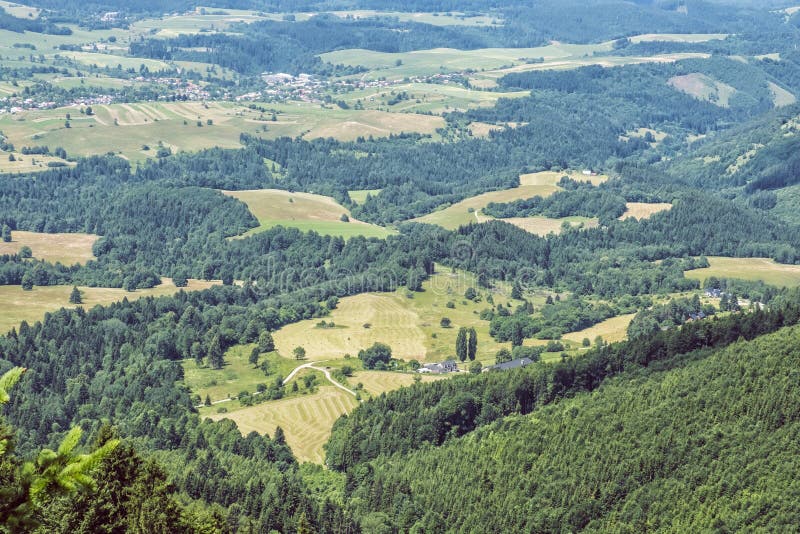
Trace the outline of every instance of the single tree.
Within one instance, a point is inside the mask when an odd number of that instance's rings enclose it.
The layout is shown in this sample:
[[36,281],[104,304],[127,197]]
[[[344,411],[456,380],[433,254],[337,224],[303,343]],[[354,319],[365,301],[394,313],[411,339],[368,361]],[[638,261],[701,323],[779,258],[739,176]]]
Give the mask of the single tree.
[[450,319],[446,317],[442,317],[440,321],[440,326],[443,328],[450,328],[451,324],[451,320]]
[[210,396],[208,394],[205,396],[204,405],[207,406],[211,406],[212,403],[211,402]]
[[458,332],[456,340],[456,354],[458,359],[462,362],[466,361],[467,357],[468,347],[468,342],[467,338],[468,332],[467,328],[461,327]]
[[20,248],[20,249],[18,254],[20,258],[27,259],[31,258],[32,256],[32,251],[30,247],[26,245],[25,245]]
[[482,366],[481,362],[477,361],[470,364],[469,371],[472,374],[480,374],[482,370]]
[[522,299],[522,290],[521,286],[518,281],[515,281],[512,287],[511,296],[511,298],[517,300]]
[[33,289],[33,278],[29,272],[26,272],[23,276],[21,281],[21,285],[23,290],[29,291]]
[[476,357],[477,351],[477,334],[475,328],[471,327],[468,333],[468,339],[467,356],[470,361],[474,361]]
[[259,351],[263,353],[272,352],[275,350],[274,341],[272,335],[267,331],[262,331],[259,336],[258,343],[258,347]]
[[4,224],[2,228],[2,238],[3,242],[11,242],[12,238],[11,232],[11,228],[8,225]]
[[224,366],[223,352],[219,336],[218,334],[213,337],[208,349],[208,361],[211,367],[216,370],[220,369]]
[[304,360],[306,357],[306,350],[301,346],[297,346],[292,350],[296,360]]
[[256,367],[258,366],[258,362],[259,356],[260,355],[258,347],[254,347],[251,352],[249,358],[249,363]]
[[70,295],[69,299],[69,303],[72,304],[82,304],[82,298],[81,291],[75,286],[74,286]]

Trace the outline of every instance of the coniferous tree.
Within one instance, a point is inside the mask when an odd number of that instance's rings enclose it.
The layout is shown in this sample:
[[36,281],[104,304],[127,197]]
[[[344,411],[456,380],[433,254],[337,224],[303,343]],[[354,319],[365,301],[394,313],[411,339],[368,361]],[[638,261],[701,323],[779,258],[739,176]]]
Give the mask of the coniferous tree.
[[259,351],[263,353],[275,351],[274,341],[271,333],[265,330],[261,332],[259,336],[258,345]]
[[471,327],[468,333],[468,339],[467,356],[470,361],[474,361],[476,357],[477,349],[477,334],[475,328]]
[[468,343],[467,334],[468,330],[464,327],[461,327],[458,332],[456,340],[456,355],[458,359],[462,362],[466,361],[468,352]]
[[9,226],[4,224],[2,228],[2,238],[3,242],[11,242],[12,238],[11,234],[11,230]]
[[72,304],[82,304],[82,298],[81,291],[75,286],[74,286],[70,295],[69,299],[69,303]]
[[208,360],[211,367],[216,370],[220,369],[224,366],[223,351],[218,334],[213,337],[208,350]]
[[257,367],[260,353],[258,347],[254,347],[251,352],[249,358],[249,363],[254,365],[254,367]]

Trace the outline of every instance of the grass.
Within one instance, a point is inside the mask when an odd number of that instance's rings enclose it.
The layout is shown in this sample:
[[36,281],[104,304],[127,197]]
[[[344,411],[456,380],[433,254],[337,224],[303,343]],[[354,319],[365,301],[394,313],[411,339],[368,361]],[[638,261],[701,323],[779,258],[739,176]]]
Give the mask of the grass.
[[59,262],[65,265],[82,264],[94,258],[92,247],[99,236],[91,234],[73,233],[41,233],[22,231],[12,231],[12,242],[0,242],[0,254],[13,254],[18,252],[21,247],[26,246],[30,247],[34,258],[41,259],[54,263]]
[[657,213],[671,209],[672,205],[669,203],[651,203],[629,202],[626,205],[626,210],[620,218],[622,220],[630,218],[635,218],[639,220],[646,219]]
[[686,271],[685,277],[702,281],[710,277],[727,278],[732,278],[755,281],[762,281],[768,284],[783,287],[795,287],[800,286],[800,266],[780,264],[771,259],[761,258],[745,258],[707,257],[711,267]]
[[596,228],[599,224],[598,218],[591,218],[580,216],[573,216],[556,219],[538,216],[531,217],[517,217],[502,219],[503,221],[518,227],[530,233],[541,236],[545,236],[549,234],[560,234],[565,223],[571,226],[581,226],[587,228]]
[[302,363],[293,359],[285,358],[276,353],[260,354],[259,365],[266,359],[269,363],[269,375],[265,375],[263,371],[249,363],[249,355],[256,344],[245,344],[232,347],[226,351],[224,356],[225,364],[221,370],[216,370],[206,366],[200,366],[192,359],[183,360],[184,376],[184,381],[193,393],[199,395],[203,400],[208,396],[212,402],[235,397],[242,391],[255,392],[258,385],[274,381],[277,376],[286,377],[296,367]]
[[34,20],[39,17],[41,10],[37,8],[27,6],[14,2],[4,1],[0,1],[0,7],[13,17],[22,18],[30,20]]
[[350,222],[344,222],[339,219],[343,215],[350,217],[350,212],[331,198],[315,194],[267,189],[263,190],[235,191],[223,191],[223,193],[238,199],[245,203],[253,214],[259,220],[260,226],[247,232],[244,236],[261,232],[278,225],[297,228],[304,231],[313,230],[321,234],[348,237],[359,235],[367,237],[385,237],[393,232],[385,228],[350,218]]
[[[408,298],[404,289],[389,293],[367,293],[341,299],[337,308],[324,320],[335,322],[336,328],[317,328],[318,319],[306,320],[286,326],[274,333],[276,347],[283,354],[289,354],[297,346],[304,346],[309,360],[338,360],[348,354],[355,358],[358,351],[378,342],[387,343],[392,349],[394,357],[405,360],[415,359],[421,362],[441,361],[453,357],[456,337],[459,327],[474,327],[478,335],[478,359],[486,363],[494,363],[494,356],[501,347],[511,348],[509,343],[497,343],[489,335],[489,322],[479,319],[480,311],[492,306],[485,301],[477,303],[464,299],[463,294],[468,287],[479,288],[473,274],[459,271],[453,273],[448,270],[439,272],[423,283],[423,292],[413,293],[413,298]],[[508,297],[510,289],[502,285],[491,292],[495,303],[515,302]],[[546,297],[542,295],[528,295],[536,307],[541,306]],[[442,328],[439,323],[443,316],[452,320],[452,328]],[[480,289],[485,298],[490,290]],[[448,302],[453,302],[453,308],[446,307]],[[537,339],[529,342],[540,343]]]
[[348,381],[354,387],[359,384],[363,385],[363,390],[372,396],[378,396],[381,394],[412,385],[416,376],[419,376],[422,382],[430,382],[447,378],[447,375],[424,375],[408,373],[391,372],[383,371],[361,371],[354,374]]
[[[23,320],[32,323],[43,319],[45,313],[57,311],[63,307],[71,308],[76,306],[69,304],[69,297],[73,286],[53,286],[35,287],[30,291],[25,291],[19,286],[0,286],[0,332],[6,332],[20,324]],[[88,309],[96,305],[107,305],[124,299],[133,300],[143,297],[169,295],[176,293],[179,289],[175,287],[171,280],[163,277],[161,285],[154,288],[129,292],[122,289],[110,288],[99,288],[79,287],[83,295],[83,308]],[[186,291],[205,289],[220,282],[214,282],[190,280]]]
[[667,83],[677,90],[685,93],[699,100],[707,101],[721,107],[728,107],[730,98],[737,90],[731,86],[716,80],[704,74],[698,73],[685,74],[687,75],[675,76],[669,79]]
[[368,195],[375,196],[380,193],[383,189],[373,189],[369,190],[354,190],[348,191],[348,195],[352,201],[358,204],[362,204],[365,203]]
[[[382,137],[403,132],[433,134],[445,123],[441,117],[404,113],[391,113],[373,110],[348,110],[305,103],[266,105],[277,112],[277,121],[271,121],[271,112],[267,115],[232,102],[150,102],[142,103],[101,105],[93,107],[94,115],[86,117],[75,107],[28,111],[0,116],[0,129],[15,146],[40,145],[64,148],[70,155],[83,156],[116,153],[134,162],[155,158],[159,143],[176,151],[195,151],[216,146],[224,148],[239,148],[241,132],[266,138],[286,136],[307,138],[332,137],[342,140],[352,140],[360,136]],[[69,129],[64,127],[67,113],[71,116]],[[0,161],[0,169],[9,163]],[[48,158],[36,157],[38,162]],[[23,156],[27,163],[31,156]]]
[[696,34],[644,34],[630,37],[630,41],[633,43],[660,41],[687,43],[696,43],[705,42],[713,40],[723,40],[727,38],[729,34],[715,33],[711,33],[705,34],[700,33]]
[[[569,171],[565,172],[546,171],[520,175],[520,183],[519,187],[498,191],[494,191],[468,198],[457,203],[413,220],[418,222],[438,225],[451,230],[473,222],[484,222],[492,219],[479,211],[491,202],[501,203],[538,196],[548,196],[560,189],[556,184],[562,175],[568,175],[578,180],[589,180],[597,184],[608,178],[604,176],[587,177],[579,173]],[[528,218],[505,219],[506,221],[529,231],[546,234],[552,231],[558,232],[564,220],[548,219],[543,217]],[[584,222],[588,224],[591,220],[584,218],[567,218],[567,222],[576,223]]]
[[6,153],[2,153],[0,159],[0,173],[6,174],[9,173],[24,173],[45,171],[51,168],[46,164],[53,162],[73,166],[75,163],[69,163],[58,157],[42,155],[23,155],[19,153],[14,153],[15,161],[10,161],[9,157]]
[[774,107],[781,107],[794,104],[797,100],[794,94],[772,82],[768,82],[768,85],[773,98]]
[[321,385],[317,393],[269,402],[241,409],[230,413],[209,415],[213,420],[232,419],[244,435],[254,431],[263,434],[274,435],[275,429],[279,426],[284,430],[287,443],[297,458],[302,462],[323,463],[324,457],[323,447],[330,435],[332,425],[339,417],[352,411],[358,403],[353,396],[331,385]]
[[593,344],[596,337],[600,336],[606,342],[611,343],[624,340],[627,336],[627,329],[636,314],[627,314],[610,318],[581,331],[565,334],[562,339],[580,344],[584,338],[588,338]]

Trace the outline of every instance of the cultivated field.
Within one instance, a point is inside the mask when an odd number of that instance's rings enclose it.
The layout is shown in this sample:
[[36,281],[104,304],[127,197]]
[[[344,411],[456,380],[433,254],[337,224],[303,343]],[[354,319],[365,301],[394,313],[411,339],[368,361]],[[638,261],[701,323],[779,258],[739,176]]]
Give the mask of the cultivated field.
[[677,90],[685,93],[697,99],[710,102],[721,107],[728,107],[730,98],[737,90],[731,86],[716,80],[704,74],[698,73],[693,73],[670,78],[667,83]]
[[[36,286],[30,291],[25,291],[19,286],[0,286],[0,332],[6,332],[24,320],[30,323],[42,320],[46,312],[53,312],[63,307],[71,308],[76,306],[69,304],[69,297],[73,286]],[[107,305],[124,299],[133,300],[143,297],[169,295],[176,293],[180,289],[175,287],[171,280],[167,278],[162,278],[162,284],[154,288],[129,292],[122,289],[110,288],[99,288],[79,287],[83,295],[83,308],[88,309],[96,305]],[[190,280],[188,287],[182,288],[187,291],[205,289],[221,282],[215,281],[208,281]]]
[[622,220],[630,218],[635,218],[639,220],[646,219],[657,213],[671,209],[672,205],[669,203],[650,203],[628,202],[626,205],[626,210],[620,218]]
[[760,258],[742,258],[708,257],[710,267],[701,269],[690,270],[685,272],[686,277],[702,281],[709,277],[728,278],[734,278],[746,280],[759,280],[768,284],[785,287],[795,287],[800,286],[800,266],[779,264],[770,259]]
[[423,375],[408,373],[404,373],[380,371],[361,371],[354,374],[348,381],[353,386],[358,384],[362,384],[364,390],[372,396],[378,396],[383,393],[409,386],[413,384],[415,376],[419,376],[422,382],[429,382],[447,378],[447,375]]
[[568,333],[563,336],[564,340],[580,344],[584,338],[588,338],[593,344],[596,337],[599,336],[606,342],[611,343],[621,341],[625,339],[627,335],[627,329],[636,314],[626,314],[608,319],[579,332]]
[[[491,202],[501,203],[538,196],[549,196],[560,188],[555,185],[563,175],[568,175],[577,180],[591,181],[596,184],[606,180],[607,176],[585,176],[579,173],[567,171],[563,172],[545,171],[520,176],[520,183],[519,187],[498,191],[493,191],[465,199],[455,204],[418,218],[413,221],[430,224],[435,224],[451,230],[473,222],[484,222],[492,219],[479,211]],[[563,220],[549,219],[543,217],[525,218],[505,219],[505,221],[537,234],[547,234],[550,230],[559,231]],[[590,219],[582,218],[568,218],[567,222],[579,222],[590,223]]]
[[92,247],[99,236],[91,234],[73,233],[41,233],[22,231],[12,231],[12,242],[0,242],[0,254],[15,254],[24,246],[30,247],[33,257],[54,263],[58,262],[70,266],[76,263],[83,264],[94,258]]
[[300,461],[322,463],[324,459],[323,446],[329,438],[332,425],[340,416],[348,413],[356,407],[357,402],[353,396],[333,386],[324,385],[319,387],[319,391],[314,394],[267,402],[224,414],[214,414],[209,416],[212,420],[231,419],[236,423],[240,431],[245,435],[253,431],[263,434],[274,435],[275,429],[279,426],[284,430],[287,443]]
[[[276,115],[276,121],[271,121],[271,115],[229,102],[151,102],[143,103],[100,105],[93,107],[93,115],[87,116],[76,107],[29,111],[0,116],[0,129],[15,146],[46,145],[52,149],[61,146],[71,155],[96,155],[114,152],[134,162],[156,157],[159,142],[175,151],[194,151],[209,147],[240,148],[239,135],[244,132],[266,138],[286,136],[307,138],[332,137],[343,140],[352,140],[360,136],[382,137],[403,132],[433,134],[446,123],[441,117],[405,113],[401,114],[372,110],[349,110],[304,103],[268,105]],[[66,114],[70,115],[70,128],[65,128]],[[36,156],[37,161],[46,163],[50,159]],[[27,163],[32,156],[23,156]],[[0,162],[0,169],[8,163]]]
[[344,222],[339,219],[344,214],[350,216],[350,212],[332,198],[308,193],[268,189],[264,190],[234,191],[223,191],[223,193],[238,199],[245,203],[253,214],[259,220],[260,226],[247,232],[243,237],[264,231],[278,225],[297,228],[304,231],[313,230],[321,234],[348,237],[359,235],[370,237],[385,237],[393,232],[385,228],[350,218],[350,222]]

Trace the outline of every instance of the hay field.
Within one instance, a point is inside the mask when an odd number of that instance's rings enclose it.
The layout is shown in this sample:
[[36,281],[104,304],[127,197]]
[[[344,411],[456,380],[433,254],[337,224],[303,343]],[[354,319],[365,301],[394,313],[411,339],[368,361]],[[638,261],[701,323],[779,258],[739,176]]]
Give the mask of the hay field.
[[721,107],[728,107],[730,98],[737,90],[731,86],[716,80],[704,74],[698,73],[691,73],[686,75],[674,76],[667,81],[668,85],[679,91],[689,95],[699,100],[707,101]]
[[241,432],[245,435],[253,431],[263,434],[274,435],[275,429],[279,426],[284,430],[287,443],[297,458],[302,462],[324,463],[324,446],[330,436],[332,425],[339,417],[352,411],[358,403],[353,396],[333,386],[323,384],[315,394],[301,396],[263,403],[224,414],[214,414],[209,416],[212,420],[230,419],[234,421]]
[[[0,116],[0,129],[15,146],[37,145],[62,146],[70,155],[83,156],[117,153],[134,162],[155,158],[159,143],[176,151],[194,151],[217,146],[224,148],[240,148],[239,136],[243,132],[265,138],[301,136],[310,139],[321,137],[334,137],[341,140],[352,140],[360,136],[384,137],[403,132],[433,134],[446,123],[441,117],[404,113],[391,113],[373,110],[346,110],[305,103],[267,105],[277,113],[277,121],[269,121],[270,115],[230,102],[149,102],[93,106],[92,116],[81,114],[78,107],[67,107],[48,110],[34,110]],[[71,129],[65,128],[66,114],[70,114]],[[47,162],[48,158],[36,157],[37,161]],[[26,163],[31,160],[29,156],[22,156]]]
[[530,233],[541,236],[545,236],[551,233],[558,235],[562,230],[565,223],[573,227],[578,226],[585,228],[596,228],[599,224],[599,219],[579,216],[573,216],[557,219],[538,216],[530,217],[518,217],[499,219],[503,221],[518,227]]
[[37,19],[42,11],[39,8],[31,7],[14,2],[2,0],[0,3],[0,8],[4,9],[8,14],[14,17],[32,20]]
[[[459,202],[412,220],[416,222],[438,225],[451,230],[473,222],[485,222],[492,219],[479,211],[491,202],[501,203],[538,196],[548,196],[560,189],[556,184],[562,176],[567,175],[577,180],[588,181],[597,184],[607,179],[605,175],[587,176],[571,171],[558,172],[554,171],[544,171],[536,173],[525,174],[520,176],[520,183],[518,187],[505,190],[489,192],[465,199]],[[562,220],[547,219],[541,217],[524,219],[536,219],[528,223],[530,228],[540,230],[546,234],[551,228],[560,229]],[[523,227],[525,221],[505,219],[505,221]],[[551,223],[546,221],[557,221]],[[588,219],[583,218],[588,223]]]
[[41,259],[54,263],[59,262],[65,265],[72,265],[76,263],[83,264],[94,258],[92,247],[99,236],[91,234],[73,233],[40,233],[24,231],[12,231],[12,242],[0,242],[0,254],[16,254],[22,246],[30,247],[34,258]]
[[48,163],[54,162],[68,166],[74,166],[75,164],[54,156],[40,155],[23,155],[19,153],[13,153],[15,161],[10,161],[8,153],[0,153],[0,173],[4,174],[15,173],[22,173],[39,172],[49,170]]
[[611,343],[621,341],[625,339],[627,335],[627,329],[636,314],[627,314],[610,318],[581,331],[565,334],[563,337],[564,340],[580,344],[584,338],[588,338],[593,344],[596,337],[599,336],[605,341]]
[[[346,353],[355,358],[359,350],[366,348],[377,342],[387,343],[392,349],[394,357],[405,360],[415,359],[421,362],[440,361],[453,357],[458,327],[475,327],[478,337],[478,360],[494,363],[494,354],[502,347],[509,347],[509,343],[498,343],[489,336],[489,322],[479,319],[480,311],[492,306],[484,301],[475,303],[462,298],[467,287],[478,287],[473,274],[441,268],[439,272],[423,283],[423,292],[413,293],[413,298],[407,298],[405,288],[389,293],[367,293],[341,299],[338,306],[325,321],[335,323],[336,328],[317,328],[318,319],[312,319],[285,326],[273,334],[278,352],[289,355],[296,345],[306,348],[309,360],[333,360],[343,358]],[[504,286],[491,291],[495,304],[513,302],[508,296],[509,289]],[[545,295],[527,295],[535,306],[542,306]],[[439,325],[443,316],[452,320],[452,328],[444,328]],[[483,289],[479,292],[486,296],[490,291]],[[447,307],[448,302],[454,303],[452,308]]]
[[631,43],[652,42],[660,41],[663,42],[691,43],[698,43],[716,40],[725,40],[730,34],[718,33],[713,33],[701,34],[645,34],[629,37]]
[[222,191],[226,195],[239,199],[246,204],[255,217],[259,220],[260,226],[245,233],[242,237],[261,232],[278,225],[297,228],[304,231],[314,230],[321,234],[348,237],[359,235],[367,237],[385,237],[394,232],[379,226],[359,221],[351,217],[349,222],[344,222],[339,219],[344,214],[350,216],[350,212],[330,197],[307,193],[265,189],[266,190]]
[[657,213],[671,209],[672,205],[669,203],[651,203],[629,202],[626,205],[626,211],[618,219],[623,220],[630,218],[635,218],[639,220],[646,219]]
[[[63,307],[73,308],[68,299],[73,286],[36,286],[30,291],[25,291],[19,286],[0,286],[0,332],[6,332],[24,320],[30,323],[42,320],[46,312],[54,312]],[[143,297],[170,295],[179,291],[169,278],[162,278],[162,284],[154,288],[138,290],[131,292],[116,288],[99,288],[79,287],[83,295],[83,308],[88,309],[96,305],[107,305],[124,299],[133,300]],[[205,289],[221,282],[213,281],[190,280],[188,286],[182,289],[188,291]]]
[[772,95],[775,107],[781,107],[794,104],[797,100],[796,96],[792,93],[785,89],[770,81],[768,83],[769,89]]
[[379,371],[359,371],[352,376],[348,381],[351,385],[362,384],[364,390],[372,396],[378,396],[383,393],[392,391],[403,387],[407,387],[413,384],[415,376],[419,376],[422,382],[430,382],[447,378],[449,375],[437,375],[406,373]]
[[772,285],[784,287],[795,287],[800,286],[800,266],[780,264],[771,259],[763,258],[745,258],[707,257],[711,267],[686,271],[685,277],[702,281],[709,277],[730,278],[758,281],[759,280]]

